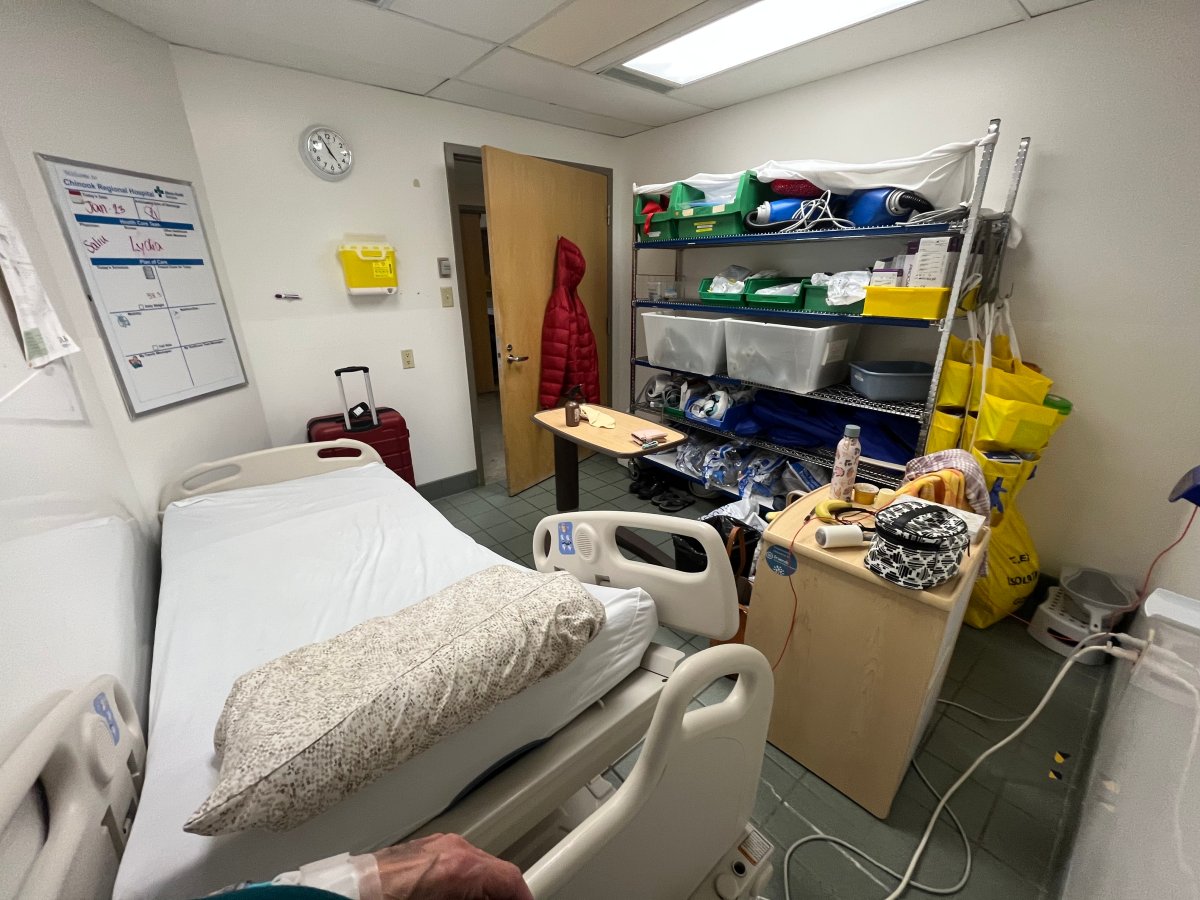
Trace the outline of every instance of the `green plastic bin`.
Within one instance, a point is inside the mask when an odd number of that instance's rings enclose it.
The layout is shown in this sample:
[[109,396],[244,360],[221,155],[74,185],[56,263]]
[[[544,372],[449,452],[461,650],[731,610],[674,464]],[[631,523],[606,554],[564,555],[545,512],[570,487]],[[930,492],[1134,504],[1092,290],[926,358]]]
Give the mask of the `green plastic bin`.
[[804,278],[803,309],[807,311],[835,313],[842,315],[863,315],[865,300],[849,305],[837,306],[827,303],[827,286],[813,286],[810,278]]
[[804,288],[797,296],[777,295],[756,295],[757,291],[763,288],[798,283],[803,284],[808,280],[796,277],[773,277],[769,278],[748,279],[745,284],[744,299],[747,306],[755,308],[801,310],[803,303]]
[[[662,240],[674,240],[678,235],[678,224],[672,212],[682,200],[685,191],[690,190],[683,182],[675,183],[668,195],[650,194],[635,194],[634,213],[635,234],[637,242],[650,242]],[[648,202],[660,202],[665,195],[668,200],[667,208],[660,212],[650,214],[651,226],[648,233],[643,226],[648,216],[641,211]]]
[[676,186],[684,189],[678,199],[672,198],[672,214],[676,222],[678,238],[682,239],[739,235],[746,232],[744,221],[746,216],[764,201],[774,196],[767,183],[761,182],[749,170],[740,175],[733,202],[707,203],[701,190],[680,183]]
[[700,299],[708,303],[712,303],[730,306],[735,305],[739,306],[744,305],[744,296],[740,293],[736,294],[730,293],[710,292],[709,287],[714,279],[710,277],[701,280],[699,288],[699,295]]

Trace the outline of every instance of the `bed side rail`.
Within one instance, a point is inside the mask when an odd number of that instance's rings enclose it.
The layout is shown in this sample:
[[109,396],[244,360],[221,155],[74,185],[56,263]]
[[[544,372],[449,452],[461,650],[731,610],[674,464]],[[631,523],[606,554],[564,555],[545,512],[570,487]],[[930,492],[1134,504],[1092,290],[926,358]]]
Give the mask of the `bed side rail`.
[[281,482],[336,470],[355,467],[382,460],[378,453],[365,443],[349,439],[339,439],[333,441],[296,444],[247,453],[196,465],[165,486],[160,495],[159,506],[160,516],[172,502],[198,495]]
[[[737,633],[738,617],[735,583],[719,533],[708,524],[674,516],[620,511],[585,511],[547,516],[535,527],[533,537],[533,560],[538,571],[568,571],[584,582],[624,588],[643,588],[654,599],[660,623],[712,638],[727,639]],[[684,535],[700,542],[708,558],[705,569],[699,572],[685,572],[626,558],[618,547],[617,530],[622,527]]]
[[53,697],[47,710],[0,764],[0,895],[38,900],[63,897],[84,899],[109,898],[136,808],[145,764],[145,743],[133,704],[122,686],[110,675],[95,679],[83,689]]
[[[741,870],[717,873],[713,865],[743,840],[756,797],[773,696],[773,679],[767,660],[756,649],[743,645],[723,645],[690,656],[674,672],[661,695],[641,753],[628,779],[613,796],[529,869],[524,876],[536,900],[596,900],[619,897],[671,900],[693,896],[749,897],[753,882],[770,875],[757,870],[763,860],[749,857],[756,871],[744,865]],[[693,698],[716,679],[736,674],[737,682],[727,699],[706,708],[687,710]],[[725,883],[705,891],[705,876],[721,879]]]

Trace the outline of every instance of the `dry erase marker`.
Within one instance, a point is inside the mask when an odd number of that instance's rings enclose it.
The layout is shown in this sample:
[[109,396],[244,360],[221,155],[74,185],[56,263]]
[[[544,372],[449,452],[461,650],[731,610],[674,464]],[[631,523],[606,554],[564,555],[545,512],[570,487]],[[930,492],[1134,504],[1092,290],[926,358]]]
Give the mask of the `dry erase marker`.
[[277,293],[274,295],[275,299],[292,300],[300,300],[302,296],[297,293],[288,293]]

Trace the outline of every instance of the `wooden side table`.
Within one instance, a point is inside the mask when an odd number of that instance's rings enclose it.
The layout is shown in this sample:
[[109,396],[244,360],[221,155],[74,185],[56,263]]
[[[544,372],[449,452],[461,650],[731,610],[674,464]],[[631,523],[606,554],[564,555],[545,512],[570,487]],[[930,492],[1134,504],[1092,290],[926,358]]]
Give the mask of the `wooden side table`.
[[[614,428],[597,428],[583,421],[576,427],[566,426],[565,408],[560,407],[535,413],[532,418],[535,423],[553,433],[554,443],[556,487],[556,506],[559,512],[573,511],[579,507],[578,452],[575,445],[587,447],[614,458],[630,458],[663,451],[683,443],[688,436],[684,433],[630,414],[593,404],[587,404],[612,416],[616,423]],[[649,429],[666,432],[667,436],[651,449],[643,450],[639,444],[633,442],[632,432]]]
[[775,664],[775,696],[768,740],[875,816],[885,819],[939,695],[972,588],[979,572],[989,535],[986,526],[980,530],[954,579],[930,590],[909,590],[880,578],[863,566],[867,546],[827,550],[818,546],[814,537],[821,522],[804,520],[819,500],[827,497],[827,486],[795,502],[776,518],[765,534],[749,611],[746,640]]

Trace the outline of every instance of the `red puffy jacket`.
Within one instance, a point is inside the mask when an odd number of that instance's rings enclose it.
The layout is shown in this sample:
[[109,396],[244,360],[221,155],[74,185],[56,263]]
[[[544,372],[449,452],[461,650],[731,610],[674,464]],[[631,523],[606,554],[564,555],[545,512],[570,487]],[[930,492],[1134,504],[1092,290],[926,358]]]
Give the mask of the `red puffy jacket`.
[[566,238],[560,237],[557,246],[554,286],[548,301],[543,323],[539,401],[542,409],[556,406],[565,392],[576,385],[582,385],[585,401],[596,404],[600,402],[599,366],[597,347],[586,309],[579,297],[577,288],[586,270],[586,262],[579,248]]

